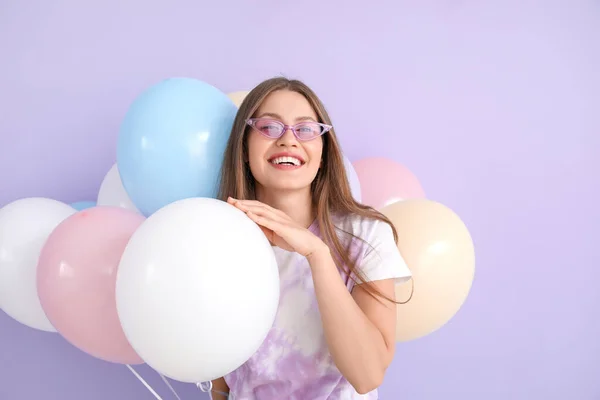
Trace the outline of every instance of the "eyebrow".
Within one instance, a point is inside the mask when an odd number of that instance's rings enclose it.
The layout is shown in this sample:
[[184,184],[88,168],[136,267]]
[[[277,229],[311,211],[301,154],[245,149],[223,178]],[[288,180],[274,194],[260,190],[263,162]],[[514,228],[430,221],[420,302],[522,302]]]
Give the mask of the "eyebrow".
[[[281,116],[275,113],[266,112],[259,115],[258,118],[269,117],[280,120],[284,119]],[[310,121],[317,122],[314,117],[306,116],[303,116],[295,118],[295,121]]]

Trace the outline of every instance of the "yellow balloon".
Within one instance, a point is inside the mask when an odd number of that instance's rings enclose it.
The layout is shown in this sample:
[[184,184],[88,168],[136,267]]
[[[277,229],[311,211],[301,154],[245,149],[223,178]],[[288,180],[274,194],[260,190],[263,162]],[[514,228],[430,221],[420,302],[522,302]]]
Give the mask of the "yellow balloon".
[[235,91],[237,92],[228,93],[227,96],[232,100],[235,105],[239,108],[245,97],[248,95],[249,91]]
[[454,212],[442,204],[426,199],[413,199],[394,203],[383,208],[381,212],[391,220],[398,232],[398,247],[413,275],[412,280],[396,286],[396,300],[403,303],[410,298],[407,303],[397,305],[397,329],[396,340],[400,342],[412,340],[431,334],[447,323],[458,311],[466,300],[474,279],[475,267],[475,257],[472,239],[465,225]]

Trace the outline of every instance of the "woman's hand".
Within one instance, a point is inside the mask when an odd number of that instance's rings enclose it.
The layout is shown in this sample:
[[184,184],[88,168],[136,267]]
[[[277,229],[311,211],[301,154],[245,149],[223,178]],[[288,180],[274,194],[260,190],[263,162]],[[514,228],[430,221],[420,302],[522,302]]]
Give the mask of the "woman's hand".
[[281,211],[255,200],[240,200],[228,198],[227,202],[246,213],[247,216],[259,225],[272,245],[276,246],[288,251],[293,251],[307,257],[319,250],[325,249],[326,245],[322,240],[307,229],[301,226],[291,219],[288,215]]

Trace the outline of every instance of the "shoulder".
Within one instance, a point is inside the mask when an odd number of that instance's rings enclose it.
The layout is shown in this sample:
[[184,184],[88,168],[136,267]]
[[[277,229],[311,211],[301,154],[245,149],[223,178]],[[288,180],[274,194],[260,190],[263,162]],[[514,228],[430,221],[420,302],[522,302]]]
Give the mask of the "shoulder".
[[356,241],[369,243],[374,240],[383,239],[389,242],[394,240],[392,227],[388,223],[374,218],[353,214],[350,215],[333,217],[333,222],[338,231],[338,235],[342,240],[347,239]]
[[395,279],[398,284],[411,277],[411,273],[397,246],[394,236],[392,227],[386,222],[378,219],[355,215],[334,218],[334,224],[339,230],[338,234],[341,239],[352,241],[351,246],[357,253],[357,268],[363,274],[366,281],[373,281],[385,279]]

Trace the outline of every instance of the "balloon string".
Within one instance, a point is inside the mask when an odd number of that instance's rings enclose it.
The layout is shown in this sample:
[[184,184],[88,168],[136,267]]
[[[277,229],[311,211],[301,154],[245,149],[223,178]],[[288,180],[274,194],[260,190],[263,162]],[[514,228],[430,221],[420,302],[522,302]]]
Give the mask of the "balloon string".
[[181,400],[181,399],[173,387],[166,378],[166,377],[159,373],[158,373],[161,378],[165,384],[166,384],[177,399],[177,400]]
[[234,398],[230,396],[230,394],[215,390],[213,390],[213,386],[212,381],[207,381],[209,382],[201,382],[196,384],[197,387],[203,392],[208,394],[210,400],[214,400],[213,399],[212,393],[214,393],[222,395],[224,399],[232,399]]
[[208,393],[209,399],[212,400],[213,398],[211,393],[213,385],[211,380],[207,382],[200,382],[195,385],[203,392]]
[[162,400],[162,399],[153,389],[130,365],[126,365],[127,367],[148,390],[154,395],[157,400]]

